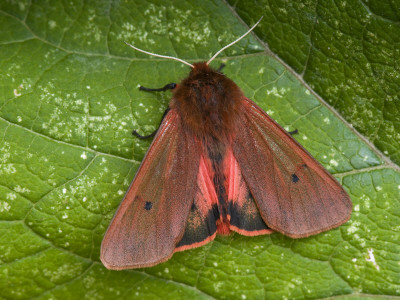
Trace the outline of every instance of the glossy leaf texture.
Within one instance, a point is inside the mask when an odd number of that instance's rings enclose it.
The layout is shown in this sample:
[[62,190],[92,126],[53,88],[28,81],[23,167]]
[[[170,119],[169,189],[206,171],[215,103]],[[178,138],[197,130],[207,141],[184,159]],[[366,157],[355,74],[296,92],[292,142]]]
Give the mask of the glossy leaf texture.
[[269,45],[271,51],[282,59],[302,77],[305,82],[328,103],[334,107],[341,115],[382,152],[398,165],[400,164],[400,98],[399,94],[400,78],[400,33],[399,16],[400,2],[387,0],[357,1],[285,1],[279,0],[275,1],[259,0],[253,1],[229,0],[246,23],[256,22],[261,10],[266,20],[255,31],[261,39]]
[[[0,7],[0,166],[0,299],[74,299],[78,298],[99,299],[245,299],[350,297],[399,296],[400,248],[400,174],[398,163],[398,100],[398,60],[394,59],[398,46],[398,19],[389,6],[358,1],[334,2],[253,2],[259,9],[247,10],[241,1],[229,3],[219,1],[120,1],[55,1],[1,1]],[[150,143],[131,136],[132,128],[145,135],[157,128],[171,93],[141,93],[137,86],[160,87],[171,82],[179,82],[188,73],[188,67],[175,62],[153,58],[134,51],[125,45],[126,41],[153,52],[180,57],[191,62],[208,59],[220,48],[245,32],[260,15],[264,15],[263,22],[256,32],[225,52],[212,64],[226,63],[224,73],[235,81],[249,98],[255,101],[273,118],[287,130],[298,129],[297,140],[341,182],[350,195],[354,206],[352,219],[342,227],[305,239],[293,240],[276,233],[268,236],[246,237],[237,234],[219,238],[204,247],[175,254],[168,262],[151,268],[128,271],[109,271],[98,261],[101,240]],[[355,28],[364,28],[362,36],[357,36]]]

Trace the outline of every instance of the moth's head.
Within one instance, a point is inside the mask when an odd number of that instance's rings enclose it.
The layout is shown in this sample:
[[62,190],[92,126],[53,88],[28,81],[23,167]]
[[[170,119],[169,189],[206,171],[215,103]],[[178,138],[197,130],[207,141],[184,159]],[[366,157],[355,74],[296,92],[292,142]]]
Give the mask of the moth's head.
[[188,76],[177,85],[173,92],[173,97],[169,105],[171,109],[176,109],[181,118],[184,125],[197,135],[203,137],[213,137],[217,139],[227,138],[234,128],[234,121],[236,114],[239,110],[243,96],[242,92],[238,86],[230,79],[219,71],[212,68],[205,62],[200,62],[194,64],[192,69]]
[[[189,75],[179,83],[174,91],[174,98],[183,99],[187,99],[182,101],[191,103],[197,107],[209,104],[214,105],[215,102],[220,102],[222,98],[230,97],[233,92],[236,95],[241,95],[241,92],[239,88],[232,80],[225,76],[222,72],[211,67],[205,62],[197,62],[199,63],[194,63]],[[191,97],[192,101],[187,100]]]
[[203,72],[215,72],[215,70],[210,67],[207,63],[208,62],[196,62],[198,63],[194,63],[192,68],[191,73],[192,74]]
[[196,62],[198,63],[194,63],[192,68],[189,74],[189,77],[194,79],[207,81],[207,79],[217,76],[218,77],[224,76],[220,71],[216,70],[208,65],[207,62]]

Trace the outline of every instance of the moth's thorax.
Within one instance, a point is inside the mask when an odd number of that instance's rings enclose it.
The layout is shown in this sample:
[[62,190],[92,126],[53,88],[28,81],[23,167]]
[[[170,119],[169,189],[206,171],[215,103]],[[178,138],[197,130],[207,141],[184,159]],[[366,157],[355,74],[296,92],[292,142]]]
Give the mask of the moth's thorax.
[[171,108],[176,108],[182,119],[184,126],[193,131],[196,135],[205,137],[209,136],[216,137],[228,137],[231,132],[235,128],[234,124],[243,95],[238,86],[231,80],[221,73],[209,67],[205,62],[195,63],[188,77],[179,84],[174,92],[173,100],[171,103]]

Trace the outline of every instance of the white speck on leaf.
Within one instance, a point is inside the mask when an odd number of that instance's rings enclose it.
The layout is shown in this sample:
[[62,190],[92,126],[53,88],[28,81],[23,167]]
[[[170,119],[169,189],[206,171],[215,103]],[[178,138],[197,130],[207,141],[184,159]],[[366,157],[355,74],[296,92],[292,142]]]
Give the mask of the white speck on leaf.
[[16,97],[18,97],[22,95],[23,94],[19,93],[17,89],[16,90],[15,88],[13,92]]
[[361,223],[360,222],[354,221],[353,221],[349,227],[348,226],[347,232],[351,234],[354,233],[359,230],[359,227],[357,227],[361,225]]
[[282,98],[283,96],[279,93],[283,90],[281,89],[279,92],[278,89],[275,87],[271,88],[273,89],[267,90],[267,95],[270,95],[271,94],[277,97]]
[[362,196],[361,194],[360,201],[361,199],[360,203],[363,203],[363,206],[367,209],[371,208],[370,207],[370,200],[371,200],[367,195],[363,194]]
[[337,167],[339,165],[337,161],[333,159],[331,159],[329,163],[331,166]]
[[27,188],[22,188],[21,186],[17,185],[18,186],[14,187],[14,191],[18,193],[30,193],[31,191]]
[[54,29],[57,25],[56,21],[52,20],[49,20],[48,23],[50,29]]
[[8,211],[12,208],[11,207],[9,203],[4,201],[0,201],[0,212],[3,212]]
[[374,250],[372,249],[368,249],[369,258],[366,259],[367,262],[372,262],[376,269],[379,271],[380,269],[379,265],[377,264],[373,253]]
[[213,287],[216,292],[219,293],[221,290],[222,285],[223,287],[223,282],[217,282],[215,283],[214,283]]
[[15,200],[17,197],[18,196],[14,193],[7,193],[6,198],[6,199],[11,200]]

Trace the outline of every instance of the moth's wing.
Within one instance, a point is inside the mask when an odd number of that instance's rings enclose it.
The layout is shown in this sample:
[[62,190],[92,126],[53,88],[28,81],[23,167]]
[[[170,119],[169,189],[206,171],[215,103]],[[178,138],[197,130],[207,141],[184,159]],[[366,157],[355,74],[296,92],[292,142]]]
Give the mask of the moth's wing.
[[338,182],[299,144],[282,128],[251,100],[244,97],[242,103],[243,109],[238,117],[236,134],[232,146],[234,155],[238,162],[244,178],[256,202],[262,217],[268,227],[294,238],[306,237],[336,227],[350,219],[352,204],[348,195]]
[[167,260],[171,257],[177,244],[181,240],[197,188],[196,182],[199,169],[200,148],[193,136],[183,129],[181,119],[175,110],[171,109],[164,119],[155,138],[148,151],[132,183],[117,211],[104,237],[101,248],[101,260],[108,269],[120,269],[148,267]]
[[[218,204],[218,198],[214,184],[212,172],[207,168],[207,155],[203,152],[200,161],[196,195],[189,216],[184,235],[177,246],[176,251],[180,251],[201,246],[207,243],[215,238],[217,231],[217,220],[219,219]],[[226,182],[226,188],[228,199],[228,213],[230,220],[230,229],[243,235],[252,236],[272,233],[273,231],[269,229],[261,217],[256,204],[244,180],[237,162],[230,147],[226,151],[223,163],[224,167],[224,174]]]
[[196,190],[194,200],[190,210],[190,212],[183,237],[178,244],[175,251],[181,251],[201,246],[209,242],[215,238],[217,230],[216,221],[218,218],[217,197],[212,177],[209,170],[207,169],[204,155],[201,155],[200,161],[198,169],[198,174],[196,184]]
[[273,232],[265,223],[260,214],[259,210],[246,182],[245,181],[237,161],[231,148],[227,148],[226,157],[224,162],[225,166],[225,176],[227,183],[228,205],[228,210],[230,218],[230,229],[243,235],[249,236],[253,236],[265,234],[269,234]]

